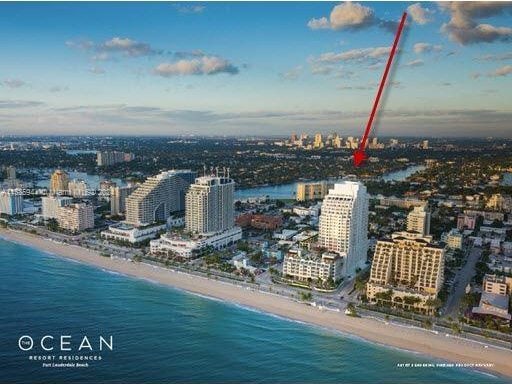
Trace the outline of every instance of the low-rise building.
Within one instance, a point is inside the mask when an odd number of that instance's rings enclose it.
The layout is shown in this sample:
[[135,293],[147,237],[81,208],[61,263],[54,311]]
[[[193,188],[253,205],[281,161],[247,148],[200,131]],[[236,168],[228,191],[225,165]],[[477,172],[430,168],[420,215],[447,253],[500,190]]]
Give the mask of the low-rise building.
[[309,252],[303,249],[298,248],[289,250],[284,258],[283,265],[283,276],[302,281],[314,281],[319,279],[323,281],[331,279],[335,282],[339,281],[342,276],[342,259],[338,254],[328,252],[324,253],[320,256]]
[[493,275],[488,274],[484,276],[482,287],[483,292],[478,307],[473,307],[472,311],[473,315],[480,316],[490,316],[510,322],[511,316],[509,312],[509,303],[510,297],[509,295],[512,290],[512,278],[510,277]]
[[459,249],[459,250],[463,248],[463,235],[456,229],[452,229],[446,236],[446,246],[451,249]]
[[185,259],[190,259],[197,255],[203,250],[209,247],[216,249],[221,249],[234,244],[242,238],[242,229],[238,225],[225,231],[208,234],[196,234],[188,236],[183,234],[169,233],[164,234],[158,239],[150,241],[150,251],[154,254],[172,254]]
[[274,232],[273,237],[274,239],[283,240],[290,240],[299,232],[296,230],[283,229],[281,232]]
[[143,226],[134,226],[134,225],[122,222],[117,224],[112,225],[106,230],[101,232],[101,237],[105,239],[126,242],[133,244],[139,243],[149,239],[153,239],[161,232],[167,229],[167,224],[159,224]]
[[271,215],[257,214],[248,213],[238,216],[235,221],[236,224],[242,227],[251,227],[256,229],[267,230],[274,230],[278,228],[282,225],[282,217],[280,216]]
[[319,232],[318,231],[310,230],[305,230],[296,235],[291,238],[296,242],[297,242],[300,248],[306,249],[310,249],[312,245],[316,243],[318,239]]

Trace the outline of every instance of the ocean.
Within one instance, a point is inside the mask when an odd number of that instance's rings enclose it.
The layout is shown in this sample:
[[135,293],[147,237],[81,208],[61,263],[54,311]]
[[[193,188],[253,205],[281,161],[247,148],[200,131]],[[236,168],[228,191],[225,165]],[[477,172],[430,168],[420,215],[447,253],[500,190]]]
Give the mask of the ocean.
[[[354,337],[292,321],[220,301],[198,296],[143,280],[128,277],[48,254],[29,247],[0,239],[0,383],[98,383],[164,383],[175,382],[198,383],[259,383],[276,382],[299,383],[471,383],[505,383],[511,380],[468,369],[457,368],[419,367],[414,365],[437,363],[432,358],[371,343]],[[100,356],[101,360],[87,361],[89,367],[43,367],[44,361],[32,360],[46,355],[65,356]],[[30,336],[35,342],[32,350],[23,352],[17,344],[22,335]],[[98,339],[100,335],[106,338],[113,336],[113,350],[98,351]],[[53,335],[53,352],[42,351],[38,341],[45,335]],[[73,352],[58,351],[61,335],[71,336]],[[94,351],[75,350],[86,335]]]

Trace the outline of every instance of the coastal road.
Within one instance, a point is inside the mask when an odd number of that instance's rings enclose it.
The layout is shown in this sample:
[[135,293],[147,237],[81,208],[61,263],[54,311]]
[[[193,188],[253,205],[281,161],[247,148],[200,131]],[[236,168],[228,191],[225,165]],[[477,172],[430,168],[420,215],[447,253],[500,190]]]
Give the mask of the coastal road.
[[465,289],[475,274],[475,268],[476,264],[480,258],[482,252],[481,248],[472,247],[470,251],[465,264],[456,275],[454,281],[454,291],[450,293],[445,307],[444,316],[451,316],[452,318],[457,317],[460,302],[465,293]]

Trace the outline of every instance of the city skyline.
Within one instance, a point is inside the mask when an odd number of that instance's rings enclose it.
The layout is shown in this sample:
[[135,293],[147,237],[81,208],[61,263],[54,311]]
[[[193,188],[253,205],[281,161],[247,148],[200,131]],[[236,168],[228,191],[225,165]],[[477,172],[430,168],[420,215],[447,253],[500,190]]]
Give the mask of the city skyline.
[[407,9],[409,16],[388,91],[381,105],[375,132],[379,136],[399,135],[408,136],[511,136],[508,123],[512,116],[509,104],[512,67],[510,3],[325,3],[161,3],[27,4],[3,3],[0,15],[4,33],[0,39],[5,52],[0,67],[0,134],[41,134],[254,135],[288,135],[292,132],[338,132],[343,135],[360,135],[367,118],[399,17]]

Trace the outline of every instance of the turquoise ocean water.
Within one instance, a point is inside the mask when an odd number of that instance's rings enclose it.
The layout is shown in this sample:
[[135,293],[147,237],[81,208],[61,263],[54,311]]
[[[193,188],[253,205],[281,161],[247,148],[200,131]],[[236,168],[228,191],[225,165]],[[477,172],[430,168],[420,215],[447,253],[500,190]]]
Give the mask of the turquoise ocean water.
[[[312,383],[332,382],[339,383],[505,383],[511,380],[467,369],[451,368],[398,368],[397,363],[436,363],[431,358],[374,344],[352,337],[176,290],[146,281],[131,278],[64,259],[22,245],[0,240],[0,383],[91,383],[102,382],[117,383],[202,382],[261,383],[271,382]],[[93,348],[97,349],[97,337],[113,335],[115,350],[98,352],[43,352],[37,344],[34,350],[25,352],[17,348],[20,335],[30,335],[37,342],[44,335],[54,335],[57,348],[59,335],[71,335],[76,349],[84,334],[89,337]],[[29,360],[30,355],[41,356],[45,354],[100,355],[103,360],[90,362],[88,368],[42,368],[42,362]]]

